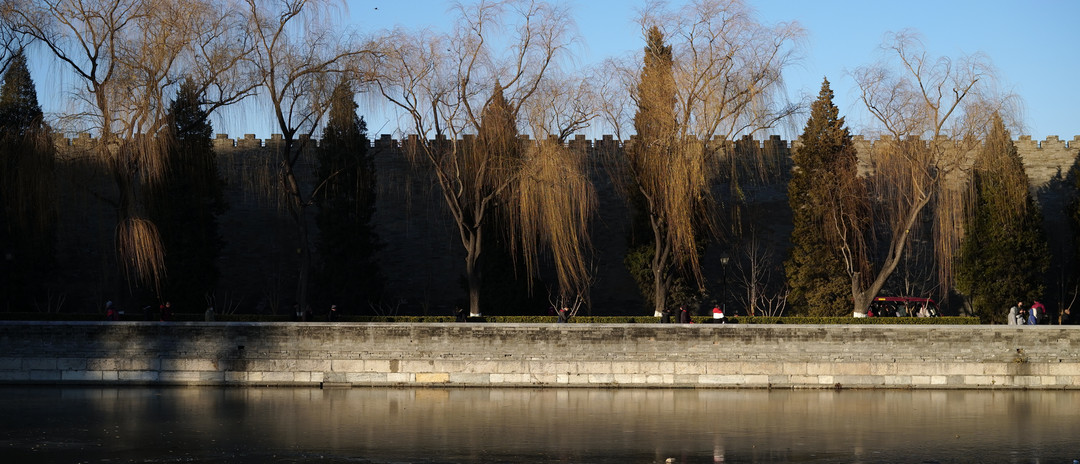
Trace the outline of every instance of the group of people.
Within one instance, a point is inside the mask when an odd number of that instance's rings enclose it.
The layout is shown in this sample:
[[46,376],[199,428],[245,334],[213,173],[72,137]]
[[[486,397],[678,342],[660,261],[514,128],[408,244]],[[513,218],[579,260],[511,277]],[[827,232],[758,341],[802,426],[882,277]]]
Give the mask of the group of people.
[[1034,325],[1045,324],[1050,321],[1043,303],[1036,301],[1029,307],[1025,307],[1024,302],[1019,300],[1016,305],[1012,306],[1009,310],[1006,323],[1009,325]]
[[[142,307],[142,320],[147,321],[173,321],[173,309],[170,301],[166,301],[157,307],[157,312],[153,305],[146,305]],[[109,321],[119,321],[124,312],[119,309],[113,301],[109,300],[105,304],[105,318]],[[213,306],[208,306],[205,311],[204,318],[207,322],[216,320],[216,313]]]
[[[672,318],[677,317],[677,323],[693,323],[690,312],[685,305],[681,305],[677,311],[667,308],[654,313],[654,316],[660,317],[660,323],[672,323]],[[719,305],[715,305],[712,310],[713,323],[726,323],[727,320],[723,311]]]

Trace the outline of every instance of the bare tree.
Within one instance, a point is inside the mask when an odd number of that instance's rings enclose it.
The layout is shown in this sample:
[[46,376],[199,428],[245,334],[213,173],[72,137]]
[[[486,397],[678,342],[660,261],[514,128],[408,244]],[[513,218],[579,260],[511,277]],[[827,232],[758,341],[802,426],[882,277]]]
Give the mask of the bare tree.
[[[636,137],[622,151],[615,151],[613,176],[648,218],[653,240],[650,266],[654,312],[664,309],[676,270],[682,269],[701,283],[700,242],[718,227],[711,191],[713,185],[722,173],[734,175],[741,161],[710,142],[717,138],[725,140],[740,134],[750,134],[776,126],[797,111],[797,106],[778,102],[782,70],[791,64],[801,30],[796,24],[764,25],[755,20],[751,10],[740,0],[699,0],[671,12],[659,4],[650,5],[641,16],[642,29],[649,41],[639,79],[631,79],[633,66],[622,65],[613,80],[601,86],[601,95],[618,97],[629,94],[638,109],[633,121]],[[622,120],[632,112],[609,100],[601,109],[605,119],[615,127],[616,134],[627,134],[630,121]],[[632,88],[619,90],[616,83],[630,83]],[[720,170],[722,158],[732,164]]]
[[[157,137],[167,126],[168,100],[181,80],[190,75],[201,77],[195,83],[200,90],[217,89],[205,103],[208,111],[239,100],[248,94],[251,87],[236,79],[228,80],[224,76],[237,77],[235,69],[247,48],[244,38],[235,34],[237,23],[226,0],[10,0],[2,3],[2,14],[17,34],[38,41],[75,76],[78,83],[75,94],[81,107],[75,113],[76,124],[99,134],[94,154],[109,168],[117,187],[117,196],[114,202],[117,214],[116,245],[118,259],[129,283],[141,283],[157,288],[164,273],[163,251],[155,226],[142,217],[139,194],[140,184],[154,181],[162,174],[165,137]],[[213,66],[215,71],[195,73],[204,66]]]
[[282,143],[276,146],[277,167],[272,188],[289,213],[295,226],[298,253],[296,300],[302,311],[308,304],[308,284],[311,267],[311,240],[308,225],[309,209],[318,188],[306,189],[298,179],[296,169],[323,117],[330,108],[334,88],[342,81],[363,82],[366,77],[358,68],[359,59],[373,53],[371,47],[352,42],[351,36],[339,40],[340,31],[330,19],[335,0],[245,0],[246,32],[255,40],[251,61],[261,93],[269,100],[275,122],[283,137]]
[[889,60],[855,70],[855,78],[861,92],[861,99],[883,137],[874,146],[870,154],[873,172],[868,180],[870,197],[874,199],[875,222],[887,228],[875,238],[884,242],[876,248],[884,251],[880,258],[858,253],[853,243],[874,238],[852,221],[834,221],[841,236],[846,238],[842,250],[851,280],[855,314],[865,314],[871,302],[903,259],[918,220],[932,203],[934,253],[939,274],[939,288],[949,288],[952,272],[952,262],[963,232],[963,192],[958,181],[970,165],[971,151],[978,146],[993,113],[1013,114],[1009,109],[1015,99],[999,94],[994,84],[994,71],[984,56],[966,56],[956,60],[947,57],[933,58],[928,55],[916,35],[908,30],[894,35],[884,47],[889,54]]
[[769,316],[775,316],[780,314],[786,306],[788,291],[785,285],[777,288],[777,279],[774,279],[774,272],[778,272],[779,266],[771,249],[765,246],[755,233],[751,231],[747,239],[738,248],[738,258],[733,260],[736,271],[735,278],[736,283],[743,288],[743,294],[737,298],[750,316],[764,315]]
[[[566,12],[543,2],[511,0],[507,1],[483,1],[457,7],[458,23],[454,33],[447,36],[395,31],[385,52],[377,64],[377,83],[382,95],[405,114],[412,134],[403,147],[412,161],[430,169],[465,249],[470,313],[479,314],[481,277],[475,265],[482,252],[483,234],[507,232],[489,230],[494,203],[512,204],[515,245],[525,250],[551,249],[563,292],[573,294],[586,282],[585,223],[593,201],[581,154],[547,140],[548,134],[559,138],[590,119],[565,108],[566,94],[557,94],[552,72],[571,44]],[[507,156],[508,147],[494,149],[490,143],[458,140],[468,134],[481,134],[482,111],[489,108],[496,94],[504,95],[512,127],[525,118],[539,140],[514,156]],[[532,272],[536,266],[535,252],[523,253]]]

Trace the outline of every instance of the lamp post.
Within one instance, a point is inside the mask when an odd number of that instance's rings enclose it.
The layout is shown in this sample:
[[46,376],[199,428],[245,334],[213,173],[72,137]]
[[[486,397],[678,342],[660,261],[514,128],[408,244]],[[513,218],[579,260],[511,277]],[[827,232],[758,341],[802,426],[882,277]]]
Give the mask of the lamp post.
[[[727,286],[726,277],[726,270],[730,257],[725,253],[720,256],[720,262],[722,266],[721,294],[720,299],[721,308],[726,316],[729,314],[726,305]],[[733,316],[736,314],[730,314]]]

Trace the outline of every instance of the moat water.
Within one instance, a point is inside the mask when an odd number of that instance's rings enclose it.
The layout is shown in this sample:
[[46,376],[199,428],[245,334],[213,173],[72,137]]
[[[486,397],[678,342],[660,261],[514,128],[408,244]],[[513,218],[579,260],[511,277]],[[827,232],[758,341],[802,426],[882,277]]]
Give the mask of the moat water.
[[840,462],[883,463],[966,462],[1071,463],[1080,457],[1080,391],[820,391],[597,389],[451,389],[101,388],[0,387],[0,463],[107,463],[597,463]]

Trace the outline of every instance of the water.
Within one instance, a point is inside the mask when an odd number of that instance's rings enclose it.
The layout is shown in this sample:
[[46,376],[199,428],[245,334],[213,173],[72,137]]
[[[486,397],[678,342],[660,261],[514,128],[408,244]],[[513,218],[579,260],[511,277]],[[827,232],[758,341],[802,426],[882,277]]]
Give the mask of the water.
[[830,391],[535,389],[382,389],[78,388],[2,387],[0,406],[0,462],[115,463],[576,463],[859,462],[874,463],[969,462],[1068,463],[1080,458],[1080,391]]

